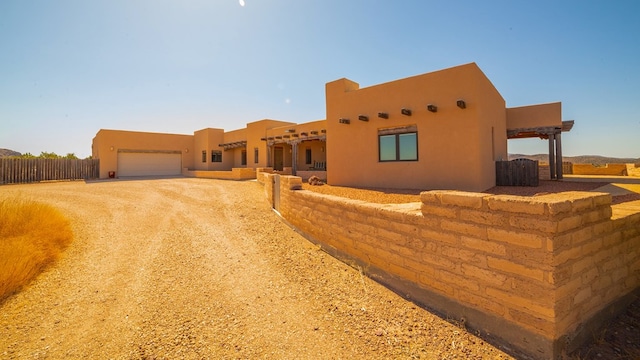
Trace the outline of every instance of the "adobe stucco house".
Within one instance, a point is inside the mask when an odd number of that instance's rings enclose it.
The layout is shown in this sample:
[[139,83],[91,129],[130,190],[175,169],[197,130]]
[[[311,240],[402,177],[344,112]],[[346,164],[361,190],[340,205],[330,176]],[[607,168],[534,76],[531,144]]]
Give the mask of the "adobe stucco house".
[[120,176],[196,174],[188,171],[229,171],[235,168],[266,168],[306,177],[313,174],[327,179],[328,184],[345,186],[482,191],[495,186],[495,161],[507,160],[507,138],[538,137],[549,140],[552,178],[562,178],[560,133],[571,129],[572,122],[561,122],[561,103],[545,104],[506,109],[505,100],[475,63],[459,66],[360,89],[357,83],[347,79],[341,79],[326,84],[326,119],[301,124],[272,120],[264,120],[248,123],[246,128],[228,132],[221,129],[202,129],[191,135],[145,133],[115,130],[99,130],[93,142],[93,157],[100,159],[100,177],[106,179],[111,171]]

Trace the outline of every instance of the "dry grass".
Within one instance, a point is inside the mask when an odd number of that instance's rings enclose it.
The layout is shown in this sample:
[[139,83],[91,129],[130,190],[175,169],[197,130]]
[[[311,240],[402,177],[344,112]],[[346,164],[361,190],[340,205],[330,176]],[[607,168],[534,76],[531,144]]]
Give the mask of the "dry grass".
[[66,246],[72,241],[73,236],[69,222],[59,211],[48,205],[24,199],[17,198],[0,199],[0,301],[26,285],[50,264],[57,259]]

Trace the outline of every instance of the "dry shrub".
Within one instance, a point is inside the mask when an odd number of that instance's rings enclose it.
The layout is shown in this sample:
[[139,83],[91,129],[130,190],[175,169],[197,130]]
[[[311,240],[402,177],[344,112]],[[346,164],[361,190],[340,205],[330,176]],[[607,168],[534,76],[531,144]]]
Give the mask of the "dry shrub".
[[49,265],[57,259],[65,248],[72,241],[73,237],[69,221],[57,210],[49,205],[17,198],[0,199],[0,301],[26,285]]

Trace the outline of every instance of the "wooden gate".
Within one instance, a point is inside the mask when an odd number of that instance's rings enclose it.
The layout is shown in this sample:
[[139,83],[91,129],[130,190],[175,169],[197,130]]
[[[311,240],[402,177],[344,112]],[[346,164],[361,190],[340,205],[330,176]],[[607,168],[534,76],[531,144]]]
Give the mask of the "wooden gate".
[[535,187],[539,185],[539,176],[538,161],[527,159],[518,159],[510,161],[496,161],[496,186],[530,186]]

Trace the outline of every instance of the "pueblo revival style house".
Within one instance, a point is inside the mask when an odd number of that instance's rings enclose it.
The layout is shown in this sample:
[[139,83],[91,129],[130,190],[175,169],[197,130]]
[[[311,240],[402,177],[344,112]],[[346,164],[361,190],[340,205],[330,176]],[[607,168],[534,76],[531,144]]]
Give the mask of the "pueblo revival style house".
[[245,128],[227,132],[222,129],[208,128],[196,131],[191,135],[167,134],[101,129],[93,139],[92,152],[94,158],[100,159],[100,177],[153,176],[181,175],[228,178],[235,170],[240,178],[255,177],[255,170],[276,171],[306,178],[315,174],[332,185],[368,187],[428,189],[452,189],[472,191],[483,191],[496,185],[495,161],[507,160],[507,139],[534,137],[548,139],[551,178],[562,178],[561,132],[571,130],[574,121],[561,121],[561,103],[541,104],[507,109],[504,99],[476,64],[472,63],[364,88],[345,78],[326,83],[326,120],[298,123],[266,119],[248,123]]

